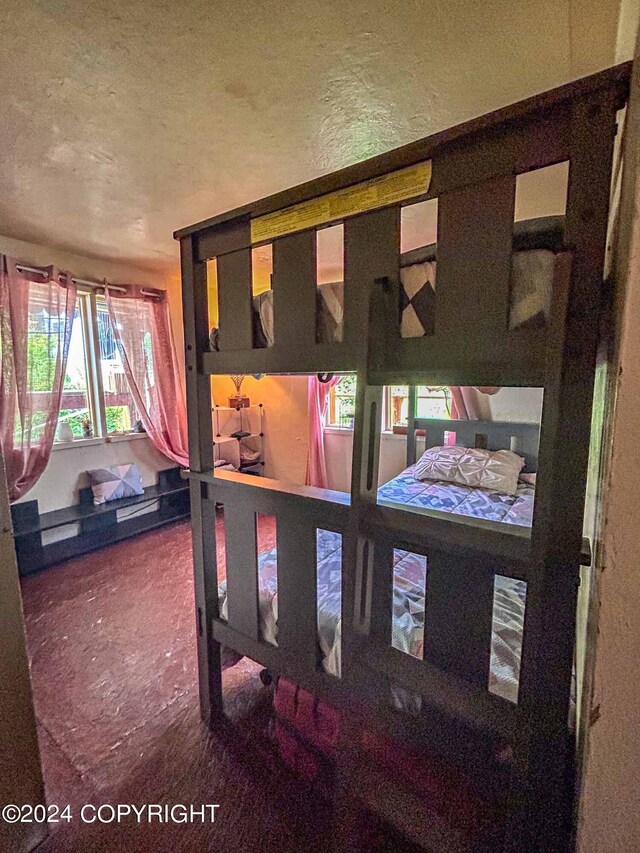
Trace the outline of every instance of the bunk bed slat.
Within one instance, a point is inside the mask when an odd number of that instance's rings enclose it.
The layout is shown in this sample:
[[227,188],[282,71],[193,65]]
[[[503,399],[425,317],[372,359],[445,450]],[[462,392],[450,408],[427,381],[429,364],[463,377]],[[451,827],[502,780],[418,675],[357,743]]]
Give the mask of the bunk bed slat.
[[535,723],[532,739],[516,744],[516,760],[530,768],[528,782],[530,825],[538,824],[543,838],[551,840],[566,831],[566,816],[561,807],[569,749],[565,731],[570,705],[580,547],[582,533],[596,357],[602,304],[602,281],[608,222],[608,211],[616,121],[614,92],[605,90],[596,97],[576,101],[571,108],[571,158],[564,238],[573,250],[571,258],[558,259],[553,299],[568,298],[566,315],[555,311],[560,332],[550,353],[541,437],[539,505],[536,509],[532,539],[537,554],[537,576],[527,592],[532,604],[528,609],[523,638],[519,701]]
[[556,112],[524,118],[519,121],[511,121],[494,132],[485,134],[481,140],[465,139],[458,144],[444,149],[434,158],[432,179],[429,195],[433,197],[506,175],[523,173],[567,159],[569,150],[569,119],[562,108]]
[[374,543],[373,575],[372,584],[370,618],[370,628],[369,632],[372,639],[380,642],[384,645],[390,645],[392,637],[392,615],[394,582],[393,559],[393,547],[390,542],[378,542]]
[[492,569],[487,569],[479,558],[462,558],[429,548],[426,589],[425,618],[424,657],[436,666],[481,686],[488,687],[492,630],[494,577]]
[[[250,359],[251,373],[283,373],[312,374],[320,372],[355,372],[363,362],[364,347],[362,343],[349,345],[342,343],[314,344],[315,337],[298,355],[293,370],[290,354],[275,345],[271,347],[255,348],[249,353],[242,353],[241,357],[245,363]],[[204,352],[202,358],[204,372],[213,375],[222,375],[236,372],[238,365],[238,352]],[[294,317],[290,310],[289,316]]]
[[[282,237],[273,241],[273,274],[272,283],[274,306],[274,346],[280,351],[299,351],[314,344],[316,339],[316,303],[317,295],[316,272],[316,239],[314,230],[309,230]],[[279,310],[284,306],[286,310]]]
[[313,672],[317,669],[319,658],[317,635],[317,582],[316,559],[316,527],[308,519],[289,517],[278,518],[277,543],[278,559],[278,644],[284,655],[297,660],[301,667]]
[[343,671],[349,668],[349,662],[361,646],[368,626],[362,616],[367,605],[365,582],[369,576],[369,563],[372,543],[361,536],[360,521],[365,508],[375,503],[378,480],[382,388],[367,385],[359,375],[356,388],[356,415],[354,428],[351,485],[351,506],[343,543],[342,601],[342,651]]
[[207,274],[206,264],[196,260],[192,237],[181,240],[181,270],[185,343],[186,388],[189,402],[188,433],[189,453],[189,463],[192,470],[205,471],[212,469],[214,460],[211,409],[211,386],[209,378],[201,373],[199,354],[208,348],[209,339],[208,316]]
[[417,436],[415,427],[417,402],[417,393],[415,385],[410,385],[408,395],[407,439],[406,460],[407,467],[415,464],[417,460]]
[[[193,236],[181,240],[181,267],[185,349],[186,387],[189,406],[188,430],[189,464],[194,471],[207,471],[213,467],[213,448],[210,379],[200,371],[200,355],[208,344],[207,270],[205,264],[196,260]],[[211,632],[211,621],[218,608],[215,542],[215,507],[207,498],[207,487],[195,480],[190,483],[190,504],[193,533],[192,537],[199,692],[201,716],[208,725],[223,710],[220,649]]]
[[526,580],[529,576],[530,541],[528,528],[466,516],[460,516],[416,506],[409,509],[402,505],[382,502],[363,507],[360,523],[361,533],[366,536],[380,537],[381,530],[398,547],[434,548],[454,554],[481,555],[482,559],[494,559],[497,572],[501,564],[508,563],[510,576]]
[[202,484],[194,480],[190,484],[190,500],[193,541],[194,579],[196,606],[196,630],[199,666],[198,671],[199,679],[201,712],[204,719],[211,723],[214,715],[223,712],[222,673],[220,646],[212,635],[212,619],[218,615],[218,582],[215,526],[215,504],[203,494],[206,490]]
[[354,217],[344,222],[344,327],[343,338],[346,343],[355,343],[362,340],[363,329],[367,326],[370,290],[375,279],[388,278],[396,294],[395,302],[396,308],[395,314],[387,317],[388,325],[399,335],[399,296],[400,206],[392,206]]
[[220,228],[200,236],[198,247],[198,256],[200,260],[211,259],[227,253],[247,248],[251,245],[249,221],[245,218],[226,223]]
[[512,736],[520,715],[518,707],[499,696],[494,695],[482,687],[452,673],[445,672],[427,660],[421,661],[393,647],[387,648],[379,644],[372,643],[361,649],[358,665],[344,675],[372,700],[376,695],[379,705],[389,705],[389,696],[382,696],[375,676],[381,677],[390,683],[421,696],[429,706],[468,728],[483,732],[484,736],[495,735],[505,738]]
[[251,250],[247,248],[218,256],[217,261],[219,323],[219,347],[221,351],[232,351],[251,350],[253,345],[252,296]]
[[392,345],[371,346],[372,356],[368,365],[367,381],[371,384],[424,384],[426,377],[431,385],[483,385],[541,387],[545,381],[545,363],[548,335],[543,328],[521,328],[504,335],[500,340],[486,336],[460,337],[438,335],[410,338],[396,338]]
[[437,336],[455,336],[458,340],[486,335],[494,338],[494,345],[506,335],[508,318],[515,194],[515,175],[511,174],[442,195],[439,199],[438,212],[437,281],[435,323]]
[[230,471],[216,470],[215,474],[211,471],[199,473],[190,471],[185,475],[190,479],[201,481],[207,485],[210,499],[224,503],[228,500],[234,499],[252,507],[255,512],[267,514],[278,514],[303,510],[305,515],[332,529],[342,527],[346,522],[349,511],[349,496],[344,493],[311,486],[299,486],[287,482]]
[[243,502],[231,500],[224,504],[227,576],[228,624],[232,629],[254,641],[259,639],[258,578],[257,572],[256,519],[254,509]]

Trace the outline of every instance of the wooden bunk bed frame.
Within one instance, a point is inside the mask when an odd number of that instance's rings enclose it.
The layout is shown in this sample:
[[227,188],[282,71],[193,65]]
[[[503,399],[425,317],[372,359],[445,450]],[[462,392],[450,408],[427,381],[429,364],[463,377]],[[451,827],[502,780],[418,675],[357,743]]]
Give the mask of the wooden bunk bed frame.
[[[606,300],[603,276],[616,115],[626,102],[631,67],[627,63],[529,99],[364,162],[176,232],[181,245],[192,512],[200,690],[202,716],[212,727],[223,711],[220,648],[224,643],[344,710],[359,708],[379,729],[437,751],[491,786],[504,772],[504,753],[508,749],[509,822],[499,850],[562,851],[570,845],[571,740],[568,733],[578,583],[595,364],[601,316]],[[406,511],[376,503],[383,385],[421,383],[545,387],[533,528],[515,532],[496,525]],[[318,373],[330,371],[358,374],[351,495],[213,471],[210,375],[234,373]],[[274,346],[253,348],[251,301],[251,223],[260,217],[428,160],[432,163],[432,180],[425,195],[344,218],[344,341],[316,344],[316,227],[273,239]],[[570,163],[563,246],[556,259],[550,315],[544,328],[507,328],[516,175],[565,161]],[[430,850],[468,850],[452,828],[418,807],[414,792],[403,793],[349,745],[338,757],[338,850],[358,849],[350,816],[354,802],[363,797]],[[401,205],[438,197],[438,278],[435,334],[402,340],[398,316]],[[487,692],[495,574],[526,580],[527,596],[517,706]],[[390,646],[394,547],[429,555],[424,661],[415,659]],[[343,533],[341,679],[321,670],[317,634],[316,589],[316,529]],[[278,647],[261,640],[256,563],[256,512],[277,516]],[[215,503],[225,506],[229,619],[219,618],[216,568]],[[220,351],[209,352],[207,260],[217,259]],[[394,684],[422,697],[424,711],[416,718],[396,712],[383,697],[382,684]],[[355,770],[372,784],[353,784]],[[287,307],[295,304],[295,324]]]

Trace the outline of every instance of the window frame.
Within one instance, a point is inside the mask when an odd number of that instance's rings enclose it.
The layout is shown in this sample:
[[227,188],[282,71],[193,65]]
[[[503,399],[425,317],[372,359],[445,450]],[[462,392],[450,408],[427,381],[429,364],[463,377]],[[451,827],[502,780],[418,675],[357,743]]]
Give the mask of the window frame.
[[[100,339],[98,317],[98,302],[102,305],[106,305],[106,299],[102,293],[93,294],[95,307],[93,313],[93,322],[95,326],[95,338],[97,379],[99,384],[101,405],[101,424],[104,437],[109,440],[138,435],[134,430],[132,425],[130,429],[126,431],[119,431],[109,432],[108,428],[107,409],[108,407],[105,395],[101,359]],[[129,394],[133,401],[133,395],[129,387]],[[128,387],[128,381],[125,374],[125,380]],[[115,345],[117,350],[117,341]]]
[[[100,408],[100,398],[95,385],[95,371],[92,356],[94,345],[94,339],[91,327],[92,308],[91,303],[92,293],[89,289],[78,287],[76,305],[82,338],[84,371],[86,383],[87,412],[92,424],[93,435],[90,440],[81,436],[74,437],[74,442],[99,439],[103,437],[99,418]],[[67,445],[71,442],[61,442],[54,438],[54,445]],[[65,392],[63,380],[63,396]],[[61,405],[61,411],[65,408]]]
[[96,411],[96,420],[98,424],[100,437],[104,438],[108,437],[105,400],[100,361],[100,351],[99,330],[97,316],[97,302],[98,296],[95,290],[91,289],[89,295],[90,312],[89,325],[91,334],[90,357],[92,372],[92,382],[93,392],[99,402]]
[[73,442],[62,442],[54,439],[54,448],[63,448],[86,443],[96,443],[145,436],[132,430],[109,433],[107,423],[107,409],[103,383],[100,353],[100,340],[98,320],[98,300],[105,301],[94,288],[78,285],[77,290],[79,319],[82,325],[85,371],[87,379],[87,406],[92,423],[93,433],[92,438],[76,437]]
[[[383,401],[384,419],[383,430],[387,432],[395,432],[406,433],[407,425],[393,422],[392,403],[391,387],[397,386],[384,386],[383,393]],[[420,399],[440,399],[436,394],[432,393],[423,394],[419,393],[419,389],[425,388],[428,390],[443,389],[448,386],[426,386],[418,385],[416,395],[416,408]],[[448,412],[447,416],[443,416],[442,419],[451,419],[451,396],[447,397],[446,391],[444,397],[446,406],[448,399],[448,404],[447,408]]]
[[[393,424],[391,387],[396,386],[383,386],[383,413],[384,419],[382,427],[382,431],[386,433],[406,434],[407,428],[406,424]],[[336,383],[330,390],[326,417],[325,420],[325,428],[333,430],[343,430],[347,431],[352,430],[352,427],[341,425],[337,420],[337,414],[336,389],[339,383]],[[418,394],[418,399],[436,399],[435,394]],[[443,388],[447,386],[418,386],[418,388]],[[449,396],[449,408],[451,400]],[[449,411],[449,418],[452,416]],[[447,400],[446,394],[444,399]]]
[[[340,383],[338,382],[330,388],[328,401],[327,414],[325,420],[325,426],[332,429],[353,430],[353,426],[348,426],[338,423],[337,419],[336,389]],[[340,379],[351,376],[356,374],[345,374]],[[351,396],[346,394],[345,393],[344,397]]]

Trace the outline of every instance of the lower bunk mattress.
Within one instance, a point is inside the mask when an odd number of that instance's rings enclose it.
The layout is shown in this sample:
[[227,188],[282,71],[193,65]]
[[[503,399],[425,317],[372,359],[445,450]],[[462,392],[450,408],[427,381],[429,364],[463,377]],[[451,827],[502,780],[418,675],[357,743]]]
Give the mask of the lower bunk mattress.
[[[436,481],[416,481],[411,466],[378,490],[378,501],[390,504],[431,509],[514,525],[531,526],[535,488],[520,482],[516,494],[512,495]],[[510,578],[497,576],[495,584],[490,675],[488,689],[510,701],[517,702],[526,583]],[[317,589],[318,637],[324,670],[339,677],[341,670],[341,594],[342,538],[338,532],[319,529],[317,533]],[[397,549],[394,553],[394,579],[392,645],[402,651],[421,658],[424,635],[425,589],[428,568],[426,556]],[[277,549],[273,548],[258,555],[259,604],[261,637],[264,641],[277,645],[278,624]],[[226,580],[219,585],[219,607],[221,618],[228,618]],[[411,711],[412,699],[395,690],[391,701]],[[223,649],[223,667],[229,667],[240,659],[231,649]]]

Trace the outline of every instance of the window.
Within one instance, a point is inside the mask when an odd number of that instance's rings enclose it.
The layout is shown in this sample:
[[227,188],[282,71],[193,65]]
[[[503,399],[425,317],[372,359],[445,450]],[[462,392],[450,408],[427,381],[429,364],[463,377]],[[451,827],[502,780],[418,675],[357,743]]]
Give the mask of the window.
[[[31,397],[33,407],[30,414],[16,411],[14,425],[14,440],[19,443],[24,439],[35,442],[41,440],[50,406],[50,395],[55,382],[55,375],[58,353],[63,344],[64,317],[51,312],[51,303],[34,288],[29,303],[27,342],[26,387]],[[59,421],[68,423],[74,436],[81,436],[83,432],[82,422],[93,413],[92,398],[87,382],[88,371],[85,342],[87,314],[87,302],[79,295],[72,323],[66,370],[64,375],[59,417]]]
[[[345,428],[352,428],[355,414],[355,399],[356,379],[355,375],[346,375],[331,389],[327,417],[327,425]],[[451,392],[447,386],[417,386],[416,416],[425,418],[451,419]],[[384,391],[383,407],[384,413],[383,429],[389,431],[399,428],[406,427],[408,415],[408,386],[385,386]]]
[[[416,416],[422,418],[451,419],[451,393],[449,388],[445,386],[416,386]],[[385,391],[385,406],[386,422],[383,427],[391,432],[396,427],[406,427],[408,416],[408,386],[386,386]]]
[[104,403],[105,427],[107,435],[131,432],[136,421],[139,417],[133,397],[130,392],[119,350],[116,343],[106,303],[103,297],[96,297],[96,308],[99,348],[100,371]]
[[[70,424],[74,439],[131,433],[139,415],[129,388],[104,297],[91,292],[78,290],[77,305],[73,321],[59,417],[59,421]],[[33,352],[33,362],[46,372],[47,362],[40,351],[46,344],[45,328],[39,336],[37,323],[51,323],[51,318],[34,316],[31,322],[29,345]],[[43,376],[41,384],[46,391],[47,379]],[[144,344],[150,346],[150,341]]]
[[75,437],[83,437],[88,423],[92,427],[96,420],[94,395],[91,391],[88,379],[91,374],[88,352],[90,300],[87,294],[79,293],[73,321],[59,416],[58,420],[69,424]]
[[356,376],[353,374],[343,376],[331,389],[329,398],[328,421],[328,425],[346,428],[353,428],[355,415],[356,387]]

